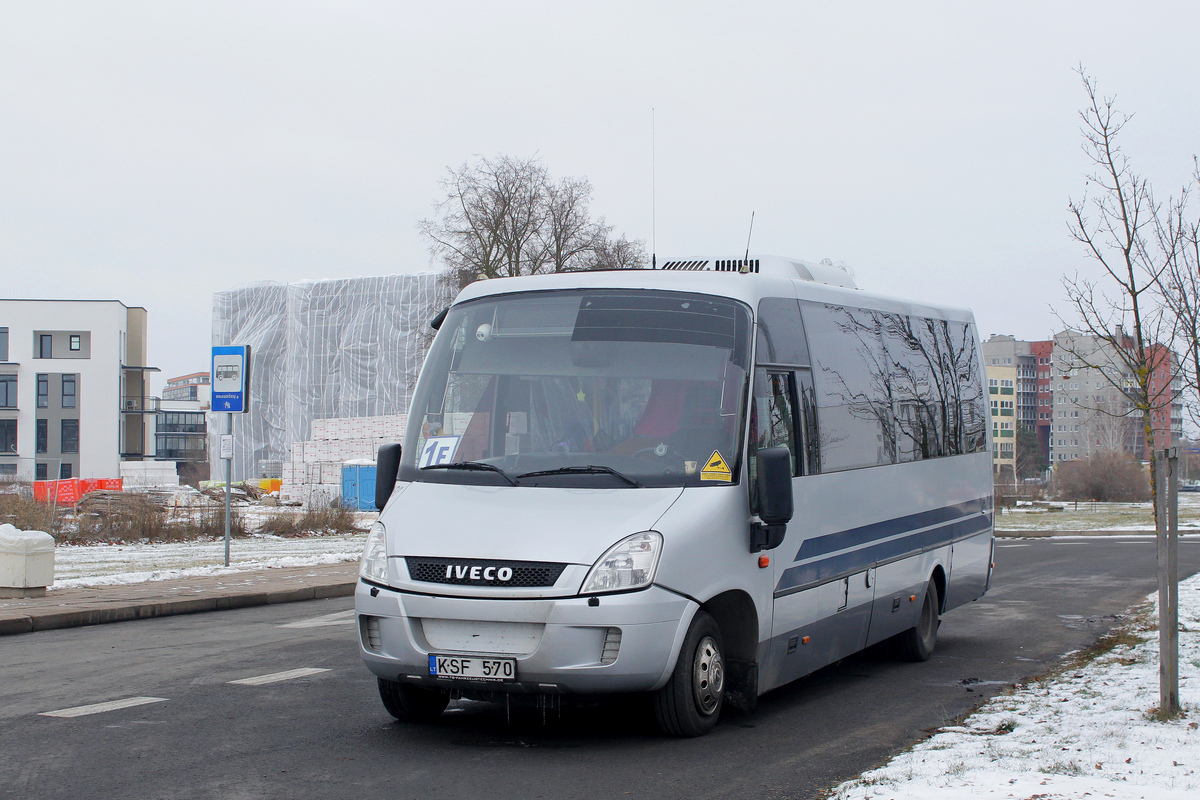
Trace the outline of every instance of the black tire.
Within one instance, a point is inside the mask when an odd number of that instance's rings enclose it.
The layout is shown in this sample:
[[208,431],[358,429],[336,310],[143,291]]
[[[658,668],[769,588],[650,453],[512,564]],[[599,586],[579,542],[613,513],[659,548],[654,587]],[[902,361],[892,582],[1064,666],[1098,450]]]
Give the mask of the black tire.
[[389,713],[398,720],[406,722],[427,722],[437,719],[448,705],[450,697],[449,691],[438,689],[431,689],[402,684],[398,682],[379,678],[378,683],[380,696],[384,706]]
[[723,706],[725,681],[723,642],[719,628],[713,618],[705,612],[699,611],[694,617],[684,641],[672,675],[665,686],[654,694],[654,710],[657,723],[665,734],[680,737],[694,737],[706,734],[715,726]]
[[921,662],[929,660],[935,648],[939,623],[940,598],[936,582],[932,580],[927,585],[922,604],[920,617],[917,625],[895,636],[891,641],[891,648],[894,656],[900,660],[912,662]]

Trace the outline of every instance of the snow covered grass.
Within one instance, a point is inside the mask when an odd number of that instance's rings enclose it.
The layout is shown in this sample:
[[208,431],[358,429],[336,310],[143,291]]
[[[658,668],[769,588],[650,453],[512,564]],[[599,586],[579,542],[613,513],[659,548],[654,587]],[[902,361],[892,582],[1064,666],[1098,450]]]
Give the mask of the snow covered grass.
[[179,542],[99,545],[59,545],[55,552],[55,582],[51,589],[128,584],[211,575],[219,575],[270,568],[312,566],[323,564],[358,561],[365,542],[365,533],[333,536],[287,537],[260,535],[230,540],[230,567],[224,567],[224,539]]
[[1023,800],[1061,800],[1079,798],[1182,800],[1200,797],[1200,697],[1200,578],[1199,574],[1181,583],[1179,594],[1180,697],[1185,713],[1182,719],[1162,723],[1153,719],[1158,703],[1157,613],[1154,594],[1132,624],[1108,638],[1107,644],[1068,659],[1064,671],[992,699],[959,725],[945,728],[878,770],[871,771],[834,789],[829,800]]
[[[995,526],[997,531],[1033,531],[1154,530],[1152,503],[1081,503],[1051,501],[1050,505],[1065,507],[1060,511],[1052,511],[1023,504],[1014,509],[1006,509],[995,517]],[[1200,530],[1200,493],[1179,493],[1179,530]]]

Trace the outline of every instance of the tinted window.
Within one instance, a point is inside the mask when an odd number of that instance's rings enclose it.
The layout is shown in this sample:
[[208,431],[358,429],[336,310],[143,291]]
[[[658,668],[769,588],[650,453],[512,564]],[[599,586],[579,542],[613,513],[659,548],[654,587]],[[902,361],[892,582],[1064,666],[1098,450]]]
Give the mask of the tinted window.
[[797,300],[788,298],[765,298],[759,303],[757,334],[757,361],[761,364],[781,364],[801,366],[809,365],[809,354]]
[[986,443],[986,401],[982,393],[974,330],[965,323],[810,303],[803,306],[816,362],[816,386],[821,419],[820,454],[825,471],[870,465],[871,438],[878,442],[876,463],[903,462],[982,451]]
[[817,401],[820,411],[820,461],[823,472],[893,463],[896,459],[895,425],[892,415],[893,401],[890,368],[882,337],[884,322],[882,313],[819,303],[804,303],[803,307],[806,329],[811,348]]
[[797,475],[797,444],[791,372],[772,372],[759,368],[755,372],[754,391],[754,403],[751,413],[751,451],[774,447],[786,447],[791,455],[792,474]]

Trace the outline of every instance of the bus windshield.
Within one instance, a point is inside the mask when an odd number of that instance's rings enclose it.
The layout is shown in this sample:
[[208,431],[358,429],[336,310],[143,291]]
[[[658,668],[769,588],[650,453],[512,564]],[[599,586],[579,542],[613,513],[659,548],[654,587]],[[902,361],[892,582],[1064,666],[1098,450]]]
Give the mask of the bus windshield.
[[579,290],[500,295],[456,305],[447,314],[426,361],[410,414],[400,473],[400,480],[506,485],[615,488],[728,484],[736,481],[749,360],[750,310],[738,301],[699,294],[642,290]]

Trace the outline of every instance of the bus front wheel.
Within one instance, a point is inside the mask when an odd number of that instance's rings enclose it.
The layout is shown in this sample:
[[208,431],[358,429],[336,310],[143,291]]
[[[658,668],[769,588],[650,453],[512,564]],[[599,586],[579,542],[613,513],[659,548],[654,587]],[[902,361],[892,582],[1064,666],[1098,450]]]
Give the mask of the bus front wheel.
[[385,709],[396,719],[406,722],[429,722],[439,717],[448,705],[450,697],[448,691],[405,685],[395,681],[378,678],[379,693]]
[[722,707],[725,678],[725,668],[721,632],[714,619],[705,611],[698,611],[691,623],[672,674],[666,685],[654,694],[655,717],[661,730],[668,735],[683,737],[694,737],[706,734],[716,725]]

